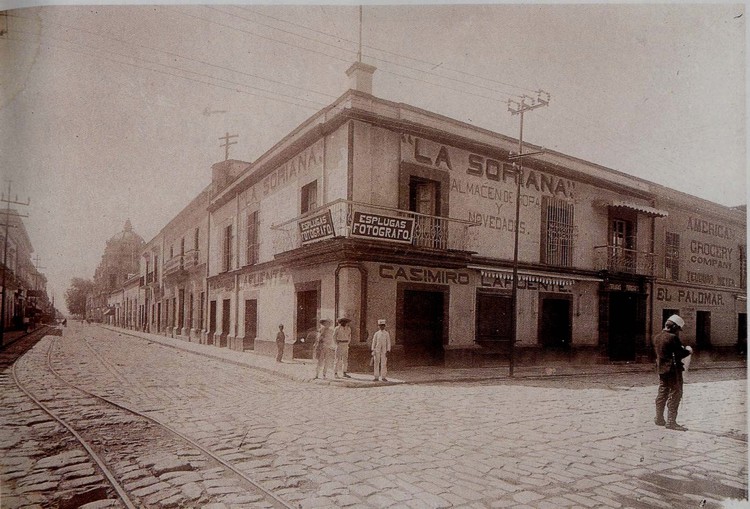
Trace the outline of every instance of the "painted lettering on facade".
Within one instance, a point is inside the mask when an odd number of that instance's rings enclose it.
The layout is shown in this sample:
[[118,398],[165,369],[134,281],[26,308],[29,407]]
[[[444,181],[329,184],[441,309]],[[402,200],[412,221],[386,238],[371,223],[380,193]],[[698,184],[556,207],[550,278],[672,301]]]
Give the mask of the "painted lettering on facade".
[[[519,290],[540,291],[559,293],[572,293],[569,287],[565,285],[532,281],[519,278],[517,287]],[[512,290],[512,279],[500,278],[481,276],[480,282],[480,286],[487,288],[502,289]]]
[[329,237],[334,235],[334,229],[330,209],[328,209],[323,213],[298,222],[301,238],[303,244],[316,240]]
[[401,218],[365,213],[355,210],[351,228],[351,236],[358,237],[399,242],[408,243],[412,243],[414,224],[413,218]]
[[323,156],[322,139],[307,148],[274,170],[260,181],[249,188],[244,193],[244,201],[246,205],[258,203],[260,198],[268,196],[289,184],[296,181],[298,177],[308,174],[314,171],[318,172],[322,170]]
[[234,282],[234,277],[223,277],[208,281],[209,291],[231,291],[235,289]]
[[730,240],[734,240],[736,238],[736,234],[735,230],[727,226],[702,219],[689,216],[687,223],[687,229],[693,231],[701,233],[718,238]]
[[[491,182],[499,182],[515,186],[517,172],[512,164],[460,149],[440,144],[420,138],[402,135],[402,159],[407,162],[411,162],[458,174],[464,174],[485,179]],[[525,168],[521,177],[521,185],[523,189],[536,191],[543,194],[569,199],[574,197],[575,182]],[[485,189],[489,199],[495,199],[491,190]]]
[[240,276],[240,285],[246,287],[251,287],[268,286],[283,282],[288,280],[288,274],[284,268],[276,268],[266,271],[258,271],[244,274]]
[[707,306],[725,306],[724,294],[716,292],[702,290],[684,289],[679,289],[675,290],[663,287],[656,287],[656,300],[662,302],[668,302]]
[[379,274],[381,278],[402,281],[425,283],[469,285],[470,281],[470,275],[466,272],[435,268],[413,267],[405,267],[394,265],[379,265]]

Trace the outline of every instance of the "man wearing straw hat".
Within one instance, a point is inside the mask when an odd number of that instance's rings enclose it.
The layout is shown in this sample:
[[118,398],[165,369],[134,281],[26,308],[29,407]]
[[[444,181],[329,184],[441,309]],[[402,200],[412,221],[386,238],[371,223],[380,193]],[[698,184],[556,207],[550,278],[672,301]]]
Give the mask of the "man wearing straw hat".
[[346,378],[351,378],[347,372],[348,368],[348,353],[352,335],[352,331],[349,325],[351,321],[349,318],[343,317],[338,319],[338,324],[334,330],[335,351],[334,370],[335,379],[342,376]]

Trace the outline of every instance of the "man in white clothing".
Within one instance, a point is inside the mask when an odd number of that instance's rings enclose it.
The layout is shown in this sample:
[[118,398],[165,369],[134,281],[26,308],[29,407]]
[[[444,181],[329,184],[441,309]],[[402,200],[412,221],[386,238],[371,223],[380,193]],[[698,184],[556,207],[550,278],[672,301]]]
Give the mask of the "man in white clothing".
[[351,320],[345,317],[338,320],[339,325],[334,328],[334,340],[336,345],[334,365],[334,370],[335,378],[342,376],[346,378],[351,378],[348,372],[348,353],[352,335],[352,330],[349,324]]
[[372,351],[374,371],[374,377],[373,382],[378,380],[387,381],[386,375],[387,373],[387,354],[391,349],[391,339],[389,334],[385,329],[386,323],[386,319],[379,319],[378,324],[379,330],[373,335],[372,344]]

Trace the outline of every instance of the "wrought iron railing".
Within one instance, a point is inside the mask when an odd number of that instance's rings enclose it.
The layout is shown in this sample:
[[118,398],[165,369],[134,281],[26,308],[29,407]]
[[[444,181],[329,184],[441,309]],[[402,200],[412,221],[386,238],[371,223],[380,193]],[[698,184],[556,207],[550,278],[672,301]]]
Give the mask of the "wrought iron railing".
[[611,245],[594,247],[594,262],[596,270],[607,270],[612,272],[616,272],[643,275],[655,275],[656,267],[656,256],[652,253],[633,250]]
[[[298,248],[305,244],[336,237],[352,237],[399,242],[430,249],[445,250],[467,250],[469,242],[469,228],[477,224],[470,221],[422,214],[416,212],[344,200],[337,200],[302,215],[271,227],[274,234],[273,244],[275,253],[283,252]],[[304,230],[306,224],[314,224],[319,230],[322,235],[316,237]],[[374,219],[378,222],[366,224]]]
[[177,255],[166,261],[163,268],[164,272],[164,276],[168,276],[179,272],[180,271],[184,270],[184,263],[182,255]]

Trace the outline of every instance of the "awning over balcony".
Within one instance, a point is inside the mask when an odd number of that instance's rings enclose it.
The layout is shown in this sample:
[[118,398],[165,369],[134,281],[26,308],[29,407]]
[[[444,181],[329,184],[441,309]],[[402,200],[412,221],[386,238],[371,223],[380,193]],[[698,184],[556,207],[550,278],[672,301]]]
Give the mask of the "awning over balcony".
[[634,211],[638,213],[643,214],[649,217],[667,217],[668,213],[667,211],[654,208],[635,203],[620,201],[615,201],[609,205],[612,208],[622,208]]
[[[552,284],[561,286],[570,285],[580,281],[599,282],[603,281],[601,278],[589,276],[562,274],[544,271],[533,271],[518,269],[518,281],[535,282],[545,284]],[[512,280],[513,274],[512,269],[501,269],[482,266],[475,266],[469,265],[468,268],[478,270],[483,277],[498,279]]]

